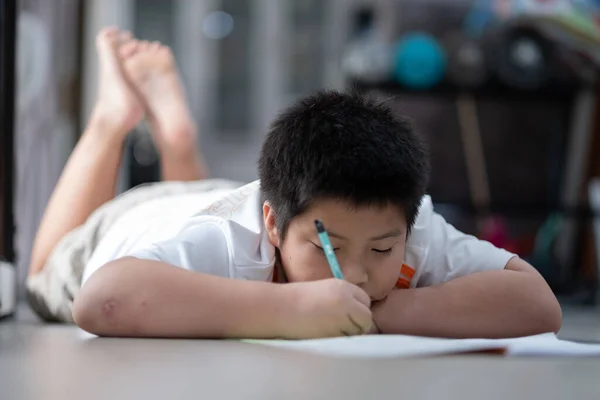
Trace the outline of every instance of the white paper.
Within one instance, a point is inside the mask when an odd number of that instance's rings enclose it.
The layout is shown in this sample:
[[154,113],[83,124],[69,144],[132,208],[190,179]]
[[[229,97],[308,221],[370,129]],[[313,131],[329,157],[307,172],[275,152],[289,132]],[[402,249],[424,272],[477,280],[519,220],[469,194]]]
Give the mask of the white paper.
[[372,335],[295,341],[281,340],[249,340],[245,342],[337,357],[393,358],[408,357],[418,357],[468,353],[486,351],[496,351],[503,352],[508,356],[600,356],[600,344],[584,344],[560,340],[552,333],[513,339],[452,339],[432,338],[398,335]]

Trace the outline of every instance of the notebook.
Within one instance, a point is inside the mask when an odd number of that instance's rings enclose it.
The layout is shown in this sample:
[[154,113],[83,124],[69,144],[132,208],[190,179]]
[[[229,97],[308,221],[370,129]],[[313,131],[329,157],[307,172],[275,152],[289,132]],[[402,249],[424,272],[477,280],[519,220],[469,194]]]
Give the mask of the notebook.
[[549,333],[540,335],[510,339],[451,339],[433,338],[399,335],[374,335],[291,341],[293,340],[244,340],[245,342],[257,345],[271,346],[290,350],[336,357],[392,358],[436,356],[455,354],[462,354],[482,352],[491,352],[511,356],[553,356],[558,357],[591,356],[600,357],[600,344],[586,344],[557,339],[555,334]]

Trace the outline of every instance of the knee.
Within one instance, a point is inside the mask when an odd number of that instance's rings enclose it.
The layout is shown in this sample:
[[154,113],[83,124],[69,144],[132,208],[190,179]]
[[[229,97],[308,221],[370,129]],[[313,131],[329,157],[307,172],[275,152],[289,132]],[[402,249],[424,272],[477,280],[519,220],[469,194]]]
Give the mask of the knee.
[[57,322],[68,323],[73,323],[71,310],[72,304],[72,297],[66,295],[66,288],[58,288],[58,294],[52,292],[52,291],[45,282],[44,278],[40,273],[27,277],[25,292],[27,303],[37,316],[46,322],[57,323]]

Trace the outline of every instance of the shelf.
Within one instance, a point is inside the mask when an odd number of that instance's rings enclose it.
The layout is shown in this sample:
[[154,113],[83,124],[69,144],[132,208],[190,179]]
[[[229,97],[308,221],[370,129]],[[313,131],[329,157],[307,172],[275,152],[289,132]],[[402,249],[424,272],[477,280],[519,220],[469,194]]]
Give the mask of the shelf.
[[[562,102],[571,101],[573,97],[583,86],[574,85],[561,82],[553,82],[541,89],[537,90],[522,90],[511,88],[494,81],[491,81],[484,86],[468,92],[479,98],[502,99],[511,100],[528,101]],[[350,80],[347,84],[360,90],[375,90],[400,95],[409,95],[433,97],[437,96],[446,97],[456,96],[463,91],[454,85],[444,82],[428,90],[416,90],[402,85],[394,81],[389,81],[375,84],[364,82],[357,80]]]

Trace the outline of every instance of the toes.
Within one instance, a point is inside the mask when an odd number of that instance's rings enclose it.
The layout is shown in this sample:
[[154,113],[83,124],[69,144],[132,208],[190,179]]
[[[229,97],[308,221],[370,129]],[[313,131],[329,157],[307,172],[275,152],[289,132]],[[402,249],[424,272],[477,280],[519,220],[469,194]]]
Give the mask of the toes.
[[127,31],[120,31],[118,37],[118,39],[120,43],[124,43],[129,41],[132,40],[132,36],[131,32]]
[[156,41],[155,41],[151,43],[150,46],[149,50],[155,52],[159,51],[160,50],[162,46],[160,42]]
[[132,56],[138,52],[139,46],[139,42],[133,40],[126,43],[121,46],[119,50],[120,56],[124,58],[128,58]]
[[155,41],[151,42],[145,40],[141,41],[132,40],[134,41],[127,42],[122,45],[120,52],[123,57],[129,57],[137,53],[157,53],[168,47],[162,45],[159,41]]
[[96,38],[96,49],[99,56],[103,57],[114,58],[117,54],[118,49],[119,39],[120,32],[118,28],[114,27],[109,27],[101,30],[98,34]]
[[109,43],[113,41],[119,32],[117,27],[107,27],[99,31],[96,38],[96,42],[98,46],[103,46],[107,43]]
[[157,52],[157,53],[166,58],[172,59],[171,58],[173,57],[172,52],[170,48],[166,46],[161,46]]
[[139,47],[140,51],[144,51],[142,52],[148,51],[149,47],[150,47],[150,43],[149,42],[144,40],[140,42]]
[[113,26],[109,26],[111,27],[106,27],[100,30],[98,34],[98,37],[107,37],[116,35],[119,31],[117,27]]

